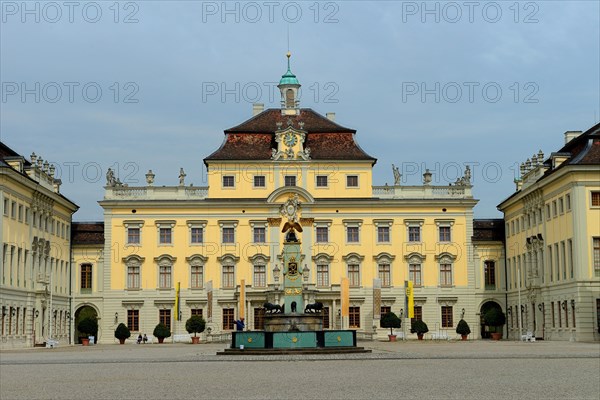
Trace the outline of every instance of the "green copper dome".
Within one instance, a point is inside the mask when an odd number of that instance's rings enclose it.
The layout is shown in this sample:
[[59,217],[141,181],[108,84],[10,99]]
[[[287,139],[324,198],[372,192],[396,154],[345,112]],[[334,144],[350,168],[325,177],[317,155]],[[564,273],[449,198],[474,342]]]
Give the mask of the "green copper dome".
[[287,56],[288,60],[288,67],[287,71],[282,77],[279,83],[279,85],[300,85],[300,84],[296,76],[292,73],[290,65],[290,61],[291,53],[288,52]]

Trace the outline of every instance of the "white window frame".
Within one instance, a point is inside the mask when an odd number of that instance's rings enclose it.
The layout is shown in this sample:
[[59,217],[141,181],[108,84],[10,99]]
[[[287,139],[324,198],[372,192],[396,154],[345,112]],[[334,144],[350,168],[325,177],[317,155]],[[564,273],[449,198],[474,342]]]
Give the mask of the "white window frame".
[[[207,220],[187,220],[186,223],[188,227],[188,242],[190,246],[202,246],[205,244],[206,236],[206,232]],[[202,229],[202,242],[192,242],[193,235],[192,234],[192,229],[198,229],[198,228]]]
[[[253,188],[259,189],[263,189],[266,188],[266,176],[264,175],[254,175],[253,178]],[[263,184],[262,186],[258,185],[256,185],[256,179],[258,178],[262,178],[263,182]]]
[[[287,187],[297,187],[298,185],[298,180],[297,175],[284,175],[284,186]],[[287,182],[288,178],[293,178],[293,185],[288,185]]]
[[[226,290],[230,290],[235,289],[236,285],[237,263],[239,261],[239,257],[237,257],[231,254],[226,254],[217,258],[221,266],[221,288]],[[224,286],[224,267],[233,267],[233,275],[232,279],[233,281],[232,286]]]
[[[123,222],[125,237],[125,245],[126,247],[130,246],[134,247],[138,247],[142,245],[143,236],[142,232],[144,232],[142,228],[145,222],[141,220],[137,220],[127,221],[127,220]],[[129,228],[135,228],[139,229],[139,243],[129,243]]]
[[[449,253],[441,253],[435,257],[438,267],[438,287],[455,287],[455,266],[456,256]],[[446,283],[442,284],[442,273],[441,268],[442,264],[446,264],[450,265],[451,282],[448,284]]]
[[[453,219],[438,219],[434,220],[435,224],[436,224],[437,230],[437,242],[442,243],[452,243],[453,233],[453,226],[455,222]],[[441,229],[442,227],[447,228],[445,227],[449,228],[450,232],[450,236],[449,240],[445,241],[442,241],[440,236]]]
[[[360,188],[360,176],[357,174],[347,174],[345,178],[345,185],[347,189],[356,189]],[[349,183],[349,178],[352,177],[356,177],[356,186],[351,186],[347,183]]]
[[[155,258],[154,259],[157,265],[157,290],[170,290],[174,288],[173,281],[174,268],[176,260],[176,258],[171,256],[167,254],[164,254],[160,256]],[[168,280],[168,286],[161,285],[161,268],[166,268],[169,267]]]
[[[175,221],[169,220],[167,221],[155,221],[155,223],[157,231],[157,245],[162,247],[165,246],[174,246],[175,238],[174,239],[175,234],[174,229],[176,224]],[[171,233],[170,234],[170,238],[172,240],[168,243],[161,243],[160,230],[163,229],[170,229]]]
[[362,287],[362,273],[363,269],[362,267],[362,263],[365,257],[354,252],[349,254],[342,257],[342,258],[346,265],[346,277],[350,280],[349,269],[350,265],[358,265],[358,285],[352,285],[350,282],[350,287],[354,288],[358,288]]
[[[345,240],[346,245],[360,245],[361,241],[361,228],[363,221],[361,220],[343,220]],[[356,241],[349,241],[349,228],[356,228],[358,237]]]
[[[375,228],[375,238],[376,243],[381,244],[391,244],[392,242],[392,232],[393,220],[373,220],[373,224]],[[379,228],[387,228],[388,230],[388,241],[380,241],[379,234]]]
[[[256,244],[266,244],[268,241],[268,222],[266,221],[250,221],[251,237],[251,243]],[[264,229],[264,241],[260,242],[255,241],[256,237],[255,236],[255,230],[256,228],[260,228]]]
[[[236,187],[236,179],[235,175],[225,174],[227,175],[222,175],[221,183],[222,189],[226,189],[228,190],[235,189]],[[226,177],[227,179],[231,178],[232,182],[232,186],[225,185],[226,181]]]
[[[423,230],[424,220],[418,220],[414,219],[416,220],[404,220],[404,221],[406,228],[406,242],[409,243],[422,243],[423,239]],[[410,240],[410,228],[414,228],[416,227],[420,228],[419,229],[419,239],[418,241],[414,241]]]
[[[124,257],[123,260],[125,267],[124,271],[125,275],[124,286],[125,286],[125,290],[138,291],[142,289],[142,272],[143,268],[142,268],[145,258],[135,255],[131,255],[133,256]],[[138,281],[137,287],[130,287],[129,274],[129,267],[138,267]]]
[[408,277],[410,281],[410,264],[418,264],[420,267],[420,283],[413,282],[414,287],[421,287],[425,285],[423,285],[424,279],[424,270],[423,266],[426,260],[426,256],[416,252],[414,252],[405,256],[406,266],[408,273]]
[[[312,257],[315,267],[315,285],[319,288],[325,288],[331,286],[331,264],[334,258],[330,255],[325,253],[320,253]],[[319,285],[319,274],[318,267],[321,266],[326,266],[326,275],[327,285]]]
[[[332,222],[333,221],[329,220],[327,221],[316,221],[315,220],[314,225],[315,243],[318,244],[330,243],[331,237],[331,226]],[[323,242],[318,240],[317,228],[325,228],[327,231],[327,241]]]
[[[329,186],[329,176],[327,175],[316,175],[315,178],[315,188],[320,189],[328,188]],[[324,178],[325,180],[325,185],[319,185],[319,178]]]
[[[219,239],[221,244],[226,246],[230,245],[234,246],[236,242],[237,232],[238,221],[218,221],[219,226],[220,230],[220,237]],[[223,237],[224,232],[224,228],[232,228],[233,230],[233,241],[231,242],[223,242],[224,236]]]
[[[195,254],[189,257],[185,257],[189,267],[189,283],[190,281],[189,288],[192,290],[199,290],[204,289],[205,285],[205,265],[209,258],[199,254]],[[192,283],[193,281],[192,276],[192,268],[199,267],[202,269],[202,278],[199,286],[193,286]]]

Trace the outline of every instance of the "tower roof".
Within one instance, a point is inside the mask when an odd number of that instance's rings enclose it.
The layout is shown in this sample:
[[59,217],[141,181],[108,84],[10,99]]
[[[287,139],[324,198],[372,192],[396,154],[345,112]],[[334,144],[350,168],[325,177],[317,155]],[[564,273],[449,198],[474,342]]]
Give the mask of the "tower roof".
[[279,83],[279,85],[300,85],[300,84],[295,74],[293,74],[291,70],[290,61],[291,54],[289,51],[286,56],[287,56],[288,60],[288,67],[287,71],[282,77]]

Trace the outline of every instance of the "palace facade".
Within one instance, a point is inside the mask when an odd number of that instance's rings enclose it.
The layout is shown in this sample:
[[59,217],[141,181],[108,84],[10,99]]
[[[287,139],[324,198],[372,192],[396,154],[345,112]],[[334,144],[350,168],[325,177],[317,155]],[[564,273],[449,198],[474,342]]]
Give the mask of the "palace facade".
[[585,132],[573,131],[565,132],[565,145],[546,159],[541,151],[521,165],[521,177],[516,183],[517,191],[497,207],[504,213],[506,237],[508,296],[507,320],[511,337],[517,337],[526,332],[531,332],[537,337],[554,340],[592,341],[600,339],[600,123]]
[[[558,340],[599,340],[600,308],[599,278],[600,264],[600,159],[598,125],[573,139],[547,160],[539,153],[523,167],[516,193],[499,204],[506,219],[475,220],[470,170],[454,183],[442,186],[433,185],[432,174],[427,170],[420,185],[402,185],[399,171],[394,167],[394,185],[373,186],[372,170],[377,160],[360,148],[357,131],[339,124],[331,112],[324,116],[311,109],[300,107],[298,99],[299,81],[292,72],[289,66],[280,82],[281,106],[270,110],[255,104],[251,118],[225,131],[222,145],[203,160],[208,179],[205,188],[186,184],[184,170],[171,186],[154,186],[154,173],[148,170],[145,186],[125,186],[109,169],[103,199],[104,221],[92,223],[70,223],[77,206],[60,195],[51,168],[33,154],[30,162],[2,145],[2,264],[0,281],[2,313],[1,348],[33,346],[53,337],[62,344],[78,342],[77,320],[94,314],[99,320],[99,343],[115,343],[113,332],[121,321],[127,325],[135,338],[140,333],[150,335],[160,321],[173,331],[172,340],[185,340],[185,321],[192,315],[201,315],[208,321],[206,335],[223,335],[234,329],[234,320],[245,316],[247,329],[263,329],[264,302],[281,304],[283,297],[283,226],[286,221],[283,206],[290,198],[299,203],[301,292],[304,303],[323,302],[323,329],[355,329],[359,335],[384,338],[389,331],[378,326],[381,315],[391,310],[403,318],[403,327],[397,333],[411,339],[410,317],[427,322],[431,337],[454,339],[457,322],[463,317],[471,327],[471,338],[487,338],[490,333],[481,316],[491,307],[507,312],[506,335],[514,340],[529,331],[539,338]],[[414,284],[414,307],[410,316],[406,301],[408,280]],[[349,303],[342,308],[342,278],[349,279]]]
[[70,343],[72,298],[71,283],[71,226],[72,216],[79,207],[60,193],[61,180],[54,178],[54,167],[40,157],[32,153],[30,162],[0,141],[0,202],[3,212],[0,222],[2,253],[0,263],[0,349],[30,347],[45,342],[47,337],[51,337],[63,343]]

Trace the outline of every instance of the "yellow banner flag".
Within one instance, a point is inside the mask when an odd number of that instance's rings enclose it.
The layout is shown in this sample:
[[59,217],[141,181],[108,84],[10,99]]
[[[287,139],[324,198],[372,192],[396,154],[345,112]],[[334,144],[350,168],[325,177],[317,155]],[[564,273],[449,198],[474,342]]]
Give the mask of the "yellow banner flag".
[[180,321],[180,282],[177,282],[176,288],[175,307],[175,319],[176,321]]
[[407,304],[408,312],[408,317],[410,318],[414,318],[414,296],[413,283],[412,281],[408,281],[408,285],[406,289],[407,299],[408,297],[408,306]]
[[347,277],[343,277],[341,280],[341,316],[344,317],[348,317],[349,315],[349,281]]
[[240,319],[245,318],[245,281],[243,278],[240,283],[239,311],[239,317]]

